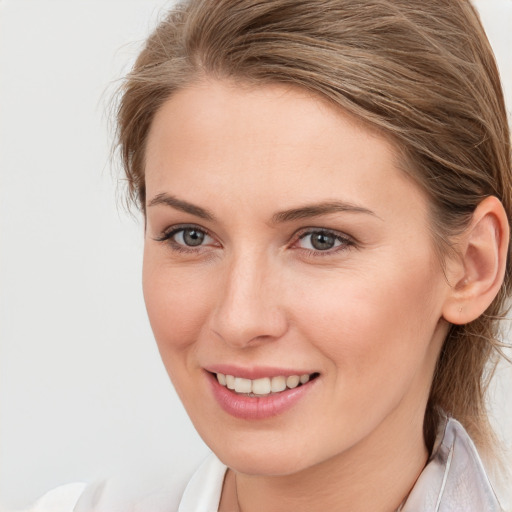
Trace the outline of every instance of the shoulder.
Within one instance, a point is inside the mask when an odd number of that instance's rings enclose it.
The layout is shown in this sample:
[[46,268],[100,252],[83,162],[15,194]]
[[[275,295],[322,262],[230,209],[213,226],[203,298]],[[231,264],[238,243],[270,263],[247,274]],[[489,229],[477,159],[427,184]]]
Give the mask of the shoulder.
[[474,444],[461,424],[453,418],[444,418],[439,427],[437,437],[432,454],[425,468],[419,477],[404,507],[403,512],[433,511],[438,512],[456,512],[462,510],[469,512],[501,512],[501,508],[488,478],[481,460]]
[[75,506],[86,487],[86,483],[73,483],[60,486],[48,492],[44,495],[30,508],[25,512],[72,512]]
[[145,512],[167,512],[178,508],[184,486],[174,485],[171,481],[165,487],[147,492],[135,492],[126,482],[122,483],[113,479],[90,484],[77,483],[60,486],[50,491],[43,496],[31,507],[23,512]]
[[149,491],[146,486],[124,480],[109,479],[90,484],[80,483],[69,484],[58,487],[47,493],[25,512],[165,512],[172,510],[182,512],[205,512],[216,511],[219,504],[226,467],[211,453],[190,478],[190,475],[175,472],[164,483]]
[[195,473],[189,482],[186,488],[179,506],[178,512],[217,512],[219,504],[225,475],[227,468],[214,454],[211,454],[203,463]]

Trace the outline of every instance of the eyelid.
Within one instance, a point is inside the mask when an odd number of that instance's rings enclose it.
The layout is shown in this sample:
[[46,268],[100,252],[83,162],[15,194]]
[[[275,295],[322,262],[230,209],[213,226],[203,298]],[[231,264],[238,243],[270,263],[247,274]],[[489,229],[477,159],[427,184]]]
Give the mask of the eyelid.
[[357,246],[357,241],[351,236],[343,232],[333,229],[321,227],[307,227],[301,229],[294,234],[291,245],[292,249],[299,241],[308,236],[317,233],[327,234],[334,237],[337,240],[341,242],[341,244],[330,249],[322,250],[316,250],[299,247],[295,249],[301,250],[309,254],[317,256],[327,255],[331,255]]
[[174,224],[169,226],[162,230],[158,236],[153,238],[157,241],[162,241],[168,238],[177,232],[181,230],[188,229],[196,229],[205,233],[207,233],[207,230],[198,225],[192,224]]
[[356,240],[350,235],[344,232],[334,229],[322,227],[317,227],[314,226],[310,227],[302,228],[295,233],[293,237],[296,241],[308,235],[316,233],[323,233],[331,235],[335,237],[349,242],[356,243]]
[[204,245],[198,246],[195,248],[192,246],[183,246],[172,241],[172,237],[181,231],[188,229],[196,230],[201,232],[208,236],[217,242],[217,238],[207,229],[202,226],[196,224],[190,223],[186,223],[182,224],[175,224],[168,227],[163,230],[160,235],[152,238],[158,242],[166,242],[176,247],[181,247],[186,250],[196,251],[201,249],[205,247]]
[[[306,253],[310,253],[316,255],[328,255],[357,246],[357,242],[352,236],[338,230],[329,228],[311,226],[302,228],[294,233],[289,247],[293,248],[299,241],[308,236],[317,233],[327,234],[335,238],[340,244],[330,249],[323,250],[302,248],[303,247],[294,247]],[[193,229],[201,232],[215,241],[218,248],[222,246],[215,235],[211,233],[208,229],[196,224],[190,223],[184,223],[182,224],[174,224],[164,229],[159,236],[153,237],[154,241],[166,243],[171,246],[174,250],[179,250],[187,252],[197,252],[211,245],[209,244],[194,246],[189,246],[180,244],[173,240],[172,237],[181,231],[188,229]]]

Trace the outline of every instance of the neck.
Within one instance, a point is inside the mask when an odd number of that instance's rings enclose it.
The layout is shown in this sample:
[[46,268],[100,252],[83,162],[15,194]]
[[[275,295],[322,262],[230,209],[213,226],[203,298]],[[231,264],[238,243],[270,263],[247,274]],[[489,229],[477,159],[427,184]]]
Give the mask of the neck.
[[[425,465],[428,455],[423,438],[423,413],[414,418],[388,417],[371,436],[345,452],[314,466],[290,475],[278,476],[249,475],[230,472],[226,478],[220,512],[258,512],[262,510],[269,512],[324,512],[328,510],[349,510],[353,512],[393,512],[398,509],[410,491]],[[407,431],[402,428],[404,424],[408,426]]]

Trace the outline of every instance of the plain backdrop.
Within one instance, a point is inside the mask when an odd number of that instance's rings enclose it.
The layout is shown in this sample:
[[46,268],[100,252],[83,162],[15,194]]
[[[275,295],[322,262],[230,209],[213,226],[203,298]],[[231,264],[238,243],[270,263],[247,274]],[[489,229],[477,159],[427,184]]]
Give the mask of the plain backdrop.
[[[112,136],[108,126],[108,101],[120,77],[130,68],[143,40],[171,3],[158,0],[0,0],[0,453],[0,509],[23,507],[49,489],[64,483],[125,474],[142,485],[151,486],[166,478],[186,479],[207,452],[185,414],[161,364],[145,313],[141,289],[142,228],[140,221],[126,214],[119,199],[118,175],[109,159]],[[509,110],[512,103],[512,0],[481,0],[477,2],[497,56],[506,87]],[[501,432],[512,439],[512,371],[502,367],[494,383],[496,390],[492,408]]]

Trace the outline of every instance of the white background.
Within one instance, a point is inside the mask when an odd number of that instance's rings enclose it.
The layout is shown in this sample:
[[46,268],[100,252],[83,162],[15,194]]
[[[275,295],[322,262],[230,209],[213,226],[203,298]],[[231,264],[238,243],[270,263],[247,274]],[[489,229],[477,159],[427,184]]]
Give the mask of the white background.
[[[0,508],[21,508],[52,487],[72,481],[90,481],[103,476],[129,473],[135,481],[157,484],[159,478],[186,478],[208,451],[194,431],[171,386],[157,352],[145,314],[141,290],[142,229],[139,221],[125,214],[117,190],[118,178],[109,161],[111,137],[107,121],[107,104],[117,81],[129,68],[144,39],[170,2],[147,0],[0,0],[0,453]],[[479,0],[478,4],[500,65],[510,109],[512,102],[512,0]],[[501,428],[512,440],[512,371],[503,369],[496,380],[497,393],[493,408]],[[178,461],[184,469],[173,476]]]

